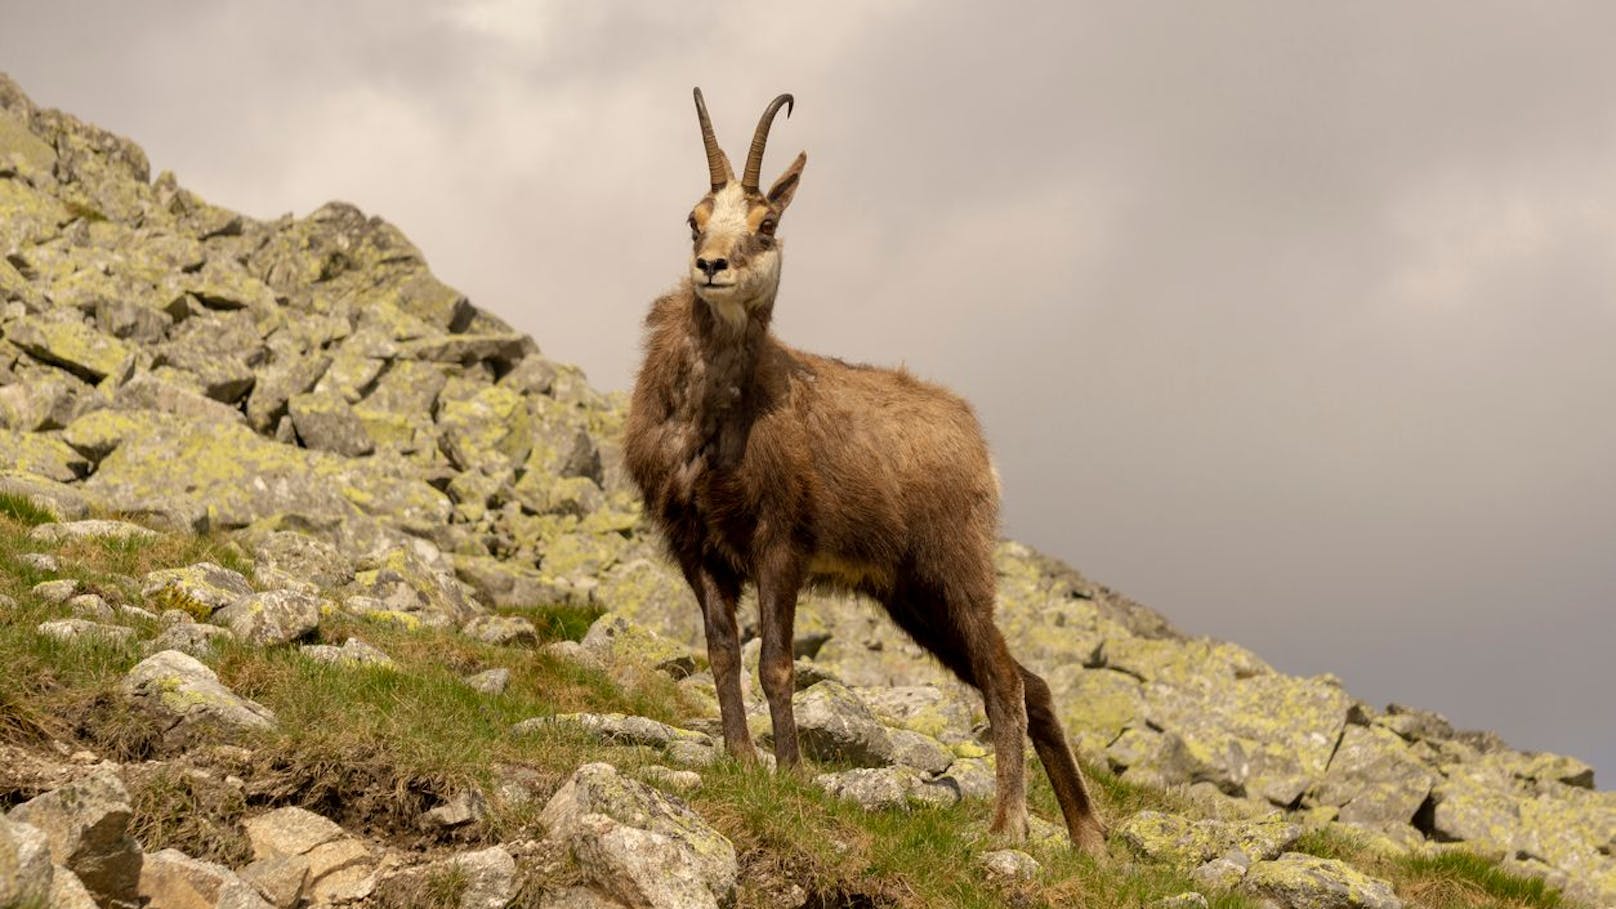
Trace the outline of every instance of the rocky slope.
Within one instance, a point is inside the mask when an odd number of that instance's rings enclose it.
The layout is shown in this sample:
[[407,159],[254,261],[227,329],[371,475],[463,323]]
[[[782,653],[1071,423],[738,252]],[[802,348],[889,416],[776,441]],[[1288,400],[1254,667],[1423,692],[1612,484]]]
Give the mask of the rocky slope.
[[[55,518],[37,529],[41,567],[72,537],[172,532],[229,534],[253,568],[249,576],[206,564],[153,572],[90,594],[68,579],[28,588],[29,600],[62,604],[37,633],[78,640],[121,635],[151,654],[128,672],[124,696],[160,720],[172,752],[276,723],[273,713],[225,688],[207,665],[215,638],[293,648],[337,613],[409,628],[448,629],[500,646],[531,648],[536,637],[521,608],[562,605],[606,611],[582,644],[550,644],[551,655],[612,673],[636,665],[674,676],[691,715],[678,728],[643,718],[587,714],[533,719],[526,735],[570,725],[608,742],[652,748],[682,767],[642,785],[605,764],[585,764],[549,799],[539,826],[580,871],[547,905],[717,905],[736,898],[735,849],[669,791],[699,782],[717,706],[700,660],[700,625],[682,582],[661,558],[618,463],[623,399],[593,391],[581,376],[432,276],[421,253],[394,226],[337,202],[304,217],[261,222],[212,205],[150,169],[139,146],[60,112],[36,108],[14,83],[0,75],[0,488]],[[1517,752],[1489,734],[1457,731],[1429,711],[1362,704],[1332,679],[1287,677],[1236,645],[1182,636],[1161,616],[1016,543],[1000,546],[1001,622],[1022,659],[1045,672],[1085,759],[1133,783],[1187,791],[1210,819],[1149,811],[1115,820],[1118,855],[1193,871],[1206,894],[1243,893],[1284,906],[1397,905],[1392,889],[1331,860],[1286,851],[1307,828],[1350,829],[1385,853],[1472,849],[1597,905],[1616,905],[1616,793],[1594,791],[1592,769],[1570,757]],[[33,897],[53,905],[275,905],[372,899],[448,867],[464,880],[459,905],[508,905],[520,850],[497,845],[444,858],[379,861],[376,846],[290,803],[249,821],[252,861],[230,869],[169,850],[147,853],[123,831],[129,811],[117,765],[62,770],[63,785],[14,804],[0,824],[0,907]],[[838,770],[817,780],[827,791],[873,807],[947,804],[988,794],[992,777],[979,705],[864,603],[811,596],[799,610],[800,716],[806,745]],[[386,666],[389,656],[358,640],[302,647],[308,659]],[[1024,853],[991,854],[1003,874],[1038,873]],[[90,514],[121,516],[138,524],[80,524]],[[443,804],[444,816],[474,817],[476,804]],[[753,691],[755,731],[767,731],[766,714]]]

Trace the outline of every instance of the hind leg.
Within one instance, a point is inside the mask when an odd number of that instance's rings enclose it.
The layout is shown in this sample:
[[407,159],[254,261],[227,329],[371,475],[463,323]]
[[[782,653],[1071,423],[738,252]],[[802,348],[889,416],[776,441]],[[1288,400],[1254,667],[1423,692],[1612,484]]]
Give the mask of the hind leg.
[[793,631],[795,610],[801,582],[800,562],[784,547],[760,566],[758,584],[761,648],[759,663],[759,680],[770,709],[774,750],[778,767],[783,771],[797,768],[800,764],[800,751],[792,701],[794,689]]
[[1071,841],[1079,850],[1096,857],[1103,856],[1105,852],[1105,835],[1104,826],[1093,805],[1080,769],[1070,748],[1055,712],[1050,689],[1043,679],[1020,665],[1025,697],[1029,733],[1040,760],[1050,780],[1067,825]]
[[976,685],[983,695],[985,711],[992,728],[996,759],[996,802],[990,832],[1016,842],[1024,841],[1029,831],[1026,802],[1024,753],[1028,724],[1022,676],[989,612],[985,622],[973,615],[973,628],[964,629],[963,643]]

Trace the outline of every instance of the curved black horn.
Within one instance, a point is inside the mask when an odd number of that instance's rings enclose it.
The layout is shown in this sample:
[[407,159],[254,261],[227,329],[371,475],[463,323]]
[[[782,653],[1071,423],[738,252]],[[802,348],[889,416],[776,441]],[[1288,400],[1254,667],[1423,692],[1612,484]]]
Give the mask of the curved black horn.
[[727,157],[719,146],[706,108],[700,88],[696,86],[693,93],[703,138],[710,175],[711,189],[716,192],[733,179],[733,172]]
[[794,102],[793,96],[788,93],[777,96],[765,110],[757,126],[751,145],[742,181],[743,190],[750,193],[757,193],[762,160],[768,135],[774,118],[781,106],[785,105],[788,118],[791,114]]

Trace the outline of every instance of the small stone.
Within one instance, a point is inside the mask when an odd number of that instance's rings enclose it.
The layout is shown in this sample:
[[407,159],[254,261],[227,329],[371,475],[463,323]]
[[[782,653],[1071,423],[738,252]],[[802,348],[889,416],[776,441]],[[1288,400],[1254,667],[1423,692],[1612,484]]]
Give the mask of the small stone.
[[34,595],[47,602],[54,603],[63,603],[75,594],[79,588],[79,582],[75,579],[68,578],[44,582],[34,585],[31,591]]
[[59,562],[53,554],[30,552],[21,554],[17,558],[18,562],[25,566],[41,572],[54,573],[59,570]]
[[326,645],[303,645],[299,651],[314,661],[335,665],[360,666],[374,666],[384,668],[395,668],[397,664],[392,658],[382,651],[355,637],[349,637],[341,647]]
[[1402,904],[1390,883],[1368,876],[1341,861],[1297,853],[1286,853],[1274,860],[1253,863],[1239,887],[1239,892],[1292,909],[1401,909]]
[[1249,866],[1229,857],[1217,857],[1195,868],[1189,875],[1198,884],[1209,889],[1224,890],[1232,889],[1240,883]]
[[576,713],[534,718],[517,723],[511,729],[514,734],[528,734],[558,727],[582,729],[605,743],[663,748],[677,741],[682,741],[711,747],[711,739],[707,735],[671,726],[648,718],[614,713],[606,714]]
[[505,668],[493,668],[468,677],[465,680],[469,686],[481,692],[492,695],[502,694],[507,688],[510,678],[510,670]]
[[813,780],[822,790],[835,797],[854,802],[867,810],[895,808],[907,809],[913,806],[946,806],[959,802],[960,792],[946,781],[928,780],[911,768],[899,766],[876,768],[859,768],[836,773],[819,774]]
[[489,615],[474,617],[462,627],[462,633],[476,640],[499,646],[534,646],[538,639],[537,631],[532,622],[524,618],[507,616]]
[[682,793],[688,793],[701,787],[703,781],[701,775],[691,770],[678,770],[664,766],[654,764],[641,767],[638,774],[645,782]]
[[94,539],[121,541],[156,539],[157,533],[145,527],[127,522],[110,520],[83,520],[71,522],[43,524],[36,526],[29,531],[28,537],[31,541],[59,544],[75,540]]
[[39,625],[36,630],[41,634],[65,642],[80,642],[95,641],[121,643],[134,639],[134,630],[125,627],[105,624],[76,618],[46,622]]
[[114,611],[104,598],[96,594],[87,593],[73,596],[68,599],[65,604],[72,610],[75,616],[92,620],[109,621],[115,617]]
[[676,680],[686,677],[695,670],[695,661],[688,648],[618,614],[608,612],[594,622],[581,643],[582,649],[589,651],[606,664],[621,663],[644,666],[666,673]]
[[592,670],[603,670],[606,666],[598,655],[574,641],[565,640],[548,643],[542,646],[540,652],[561,661]]
[[301,591],[282,589],[246,595],[217,613],[214,618],[217,623],[229,627],[240,641],[259,646],[270,646],[289,643],[309,635],[318,628],[320,617],[320,602],[318,598]]
[[1037,875],[1042,866],[1033,857],[1022,851],[1013,849],[1005,849],[986,852],[979,857],[979,862],[986,870],[990,877],[1014,880],[1033,880]]
[[[153,653],[168,650],[178,651],[200,660],[211,660],[217,653],[216,642],[233,639],[233,633],[225,628],[209,624],[192,622],[184,613],[177,613],[185,621],[175,621],[168,625],[161,634],[147,645],[148,650]],[[166,612],[163,621],[169,617]]]
[[143,577],[141,592],[148,599],[156,597],[161,603],[161,596],[173,596],[195,606],[200,615],[194,617],[205,618],[213,612],[226,607],[243,597],[251,595],[254,591],[247,579],[239,573],[210,562],[201,562],[179,568],[153,571]]
[[1208,909],[1209,903],[1207,899],[1203,894],[1193,891],[1189,891],[1157,900],[1150,904],[1153,909]]
[[441,830],[452,829],[484,820],[488,813],[488,804],[480,791],[471,789],[461,791],[444,804],[423,813],[420,819],[421,824],[425,829]]

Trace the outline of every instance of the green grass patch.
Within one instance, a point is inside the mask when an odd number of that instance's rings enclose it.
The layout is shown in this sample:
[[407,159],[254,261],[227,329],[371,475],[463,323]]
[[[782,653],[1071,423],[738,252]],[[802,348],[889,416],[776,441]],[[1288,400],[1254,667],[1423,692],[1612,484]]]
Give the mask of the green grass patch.
[[526,618],[532,621],[542,641],[581,641],[590,627],[605,611],[597,606],[566,605],[548,605],[546,606],[501,609],[504,614]]
[[1395,860],[1401,891],[1415,899],[1419,905],[1440,909],[1471,909],[1475,907],[1537,907],[1541,909],[1555,909],[1565,904],[1563,895],[1544,881],[1508,872],[1489,859],[1465,851],[1448,851],[1431,855],[1410,855]]
[[56,518],[51,512],[34,503],[28,496],[12,493],[0,493],[0,515],[28,526],[54,522]]

